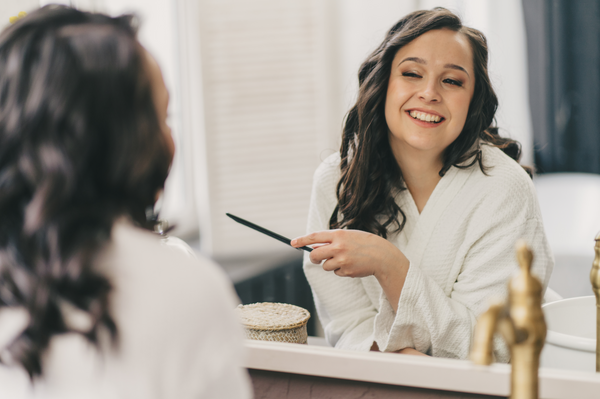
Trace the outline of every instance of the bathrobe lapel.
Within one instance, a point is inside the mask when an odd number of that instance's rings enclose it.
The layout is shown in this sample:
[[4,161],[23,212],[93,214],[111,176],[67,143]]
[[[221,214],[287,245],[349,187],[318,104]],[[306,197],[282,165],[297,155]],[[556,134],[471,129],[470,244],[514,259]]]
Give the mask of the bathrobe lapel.
[[419,215],[417,207],[409,191],[405,189],[402,193],[404,197],[402,210],[407,214],[407,221],[412,218],[412,225],[405,233],[406,246],[404,250],[404,253],[411,263],[417,266],[421,266],[421,262],[429,241],[438,221],[450,203],[463,187],[474,168],[462,169],[451,167],[438,183],[421,213]]

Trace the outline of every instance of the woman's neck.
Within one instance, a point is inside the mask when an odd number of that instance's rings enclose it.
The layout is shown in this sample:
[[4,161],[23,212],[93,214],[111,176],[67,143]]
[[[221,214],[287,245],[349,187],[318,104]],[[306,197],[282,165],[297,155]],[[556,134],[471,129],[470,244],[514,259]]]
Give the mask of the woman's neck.
[[408,189],[411,194],[420,214],[441,178],[439,172],[443,165],[441,158],[441,154],[434,154],[418,151],[406,151],[398,150],[393,153],[402,172],[403,179]]

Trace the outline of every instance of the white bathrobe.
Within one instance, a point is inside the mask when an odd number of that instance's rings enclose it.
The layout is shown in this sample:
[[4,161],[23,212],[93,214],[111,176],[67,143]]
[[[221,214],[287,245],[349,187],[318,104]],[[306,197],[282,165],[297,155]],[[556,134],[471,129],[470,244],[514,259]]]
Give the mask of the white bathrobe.
[[[44,373],[33,385],[21,366],[0,364],[0,399],[175,399],[252,398],[252,390],[246,370],[242,368],[243,348],[243,330],[234,312],[237,300],[232,286],[220,268],[207,259],[193,259],[178,247],[163,242],[157,235],[134,227],[124,220],[114,224],[111,240],[98,256],[94,266],[108,278],[113,286],[110,296],[110,311],[118,327],[119,343],[117,349],[108,344],[98,350],[79,334],[72,333],[53,336],[43,357]],[[4,347],[26,327],[29,316],[23,309],[3,307],[0,311],[0,358]],[[77,313],[65,312],[65,319],[74,323],[78,320]]]
[[[404,189],[396,200],[406,216],[406,223],[401,233],[388,235],[388,239],[405,254],[411,263],[395,314],[375,277],[356,278],[340,277],[311,263],[307,253],[304,262],[304,270],[313,291],[317,310],[329,344],[339,348],[367,351],[375,341],[381,351],[393,351],[409,347],[433,356],[466,359],[468,355],[477,318],[487,309],[493,299],[506,299],[508,280],[518,269],[515,253],[515,242],[523,237],[534,252],[533,272],[546,288],[554,262],[545,234],[533,183],[522,167],[497,148],[483,145],[483,164],[489,167],[486,176],[476,164],[467,169],[451,167],[440,181],[420,214],[409,191]],[[327,230],[330,217],[336,205],[336,185],[339,180],[339,154],[333,154],[322,163],[315,173],[308,224],[308,232]],[[509,353],[498,337],[495,342],[495,354],[498,361],[509,361]]]

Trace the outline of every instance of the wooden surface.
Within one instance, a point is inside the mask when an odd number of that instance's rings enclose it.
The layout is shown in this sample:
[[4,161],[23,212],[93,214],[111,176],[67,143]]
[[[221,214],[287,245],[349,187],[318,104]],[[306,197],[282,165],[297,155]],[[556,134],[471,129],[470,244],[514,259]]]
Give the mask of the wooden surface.
[[249,373],[253,383],[255,399],[293,399],[297,398],[308,399],[371,399],[405,398],[418,399],[485,399],[502,398],[498,396],[494,396],[435,390],[391,385],[373,383],[303,375],[250,369]]

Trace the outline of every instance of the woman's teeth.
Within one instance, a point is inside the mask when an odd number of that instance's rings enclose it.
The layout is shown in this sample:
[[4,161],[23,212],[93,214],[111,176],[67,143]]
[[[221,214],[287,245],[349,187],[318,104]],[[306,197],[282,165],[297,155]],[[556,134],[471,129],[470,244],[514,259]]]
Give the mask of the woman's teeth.
[[422,121],[434,123],[439,123],[442,118],[439,116],[425,113],[416,111],[410,111],[409,113],[411,117],[415,118],[413,119],[418,119]]

